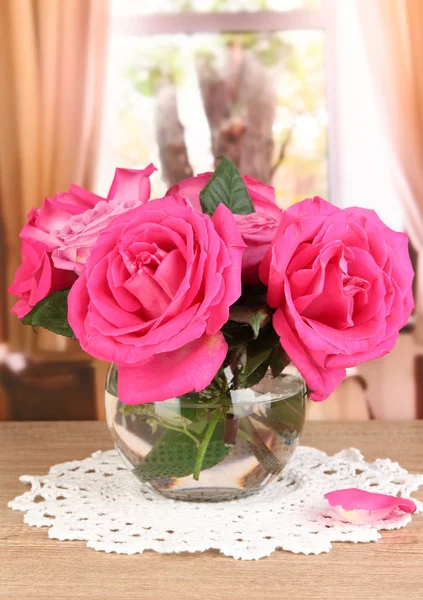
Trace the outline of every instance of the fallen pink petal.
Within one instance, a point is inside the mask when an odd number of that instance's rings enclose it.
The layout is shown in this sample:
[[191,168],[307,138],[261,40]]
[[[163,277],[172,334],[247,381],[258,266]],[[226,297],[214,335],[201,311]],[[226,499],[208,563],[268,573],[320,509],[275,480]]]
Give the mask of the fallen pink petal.
[[417,508],[415,503],[410,499],[366,491],[356,488],[349,488],[330,492],[324,495],[334,513],[345,522],[361,525],[368,524],[382,520],[389,516],[395,508],[399,509],[404,512],[411,514],[415,512]]

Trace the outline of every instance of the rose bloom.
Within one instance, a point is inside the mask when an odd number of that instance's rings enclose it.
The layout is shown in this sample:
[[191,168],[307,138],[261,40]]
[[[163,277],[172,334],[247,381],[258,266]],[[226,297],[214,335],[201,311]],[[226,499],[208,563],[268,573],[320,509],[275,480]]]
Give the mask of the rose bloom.
[[281,344],[312,390],[311,399],[324,400],[345,377],[347,368],[388,353],[394,346],[400,329],[405,325],[414,306],[411,288],[413,272],[408,252],[408,241],[405,234],[392,231],[378,217],[374,211],[358,208],[339,209],[316,196],[294,205],[284,212],[278,233],[260,268],[261,280],[268,285],[268,304],[277,310],[273,318],[274,327],[281,339]]
[[27,240],[23,240],[21,249],[22,259],[22,263],[16,272],[14,280],[8,291],[19,298],[18,302],[14,306],[11,311],[19,318],[23,318],[37,303],[48,295],[56,291],[69,288],[74,282],[76,278],[76,274],[71,272],[54,268],[50,254],[46,245],[39,241]]
[[219,205],[213,217],[198,213],[182,198],[165,197],[145,204],[116,218],[100,236],[92,249],[81,275],[72,288],[68,300],[69,322],[83,349],[95,357],[118,364],[118,396],[125,404],[136,404],[163,400],[203,389],[209,384],[224,361],[228,347],[220,330],[229,317],[229,307],[241,295],[241,263],[244,246],[232,214],[224,205]]
[[[238,228],[247,247],[243,255],[242,270],[242,280],[248,284],[259,284],[258,268],[267,251],[269,246],[275,235],[282,215],[282,210],[276,205],[274,188],[248,176],[243,176],[243,179],[255,208],[255,212],[248,215],[235,215]],[[202,212],[200,193],[208,182],[213,173],[209,172],[182,181],[168,190],[168,195],[181,195],[190,201],[195,210]]]
[[53,264],[58,268],[66,270],[73,270],[79,274],[89,254],[90,249],[100,234],[116,216],[147,202],[150,196],[150,185],[149,176],[156,170],[152,164],[142,170],[117,169],[107,199],[103,198],[74,185],[71,186],[68,192],[56,195],[53,199],[46,199],[40,209],[33,209],[28,216],[28,222],[20,234],[22,238],[39,240],[45,244],[52,253]]

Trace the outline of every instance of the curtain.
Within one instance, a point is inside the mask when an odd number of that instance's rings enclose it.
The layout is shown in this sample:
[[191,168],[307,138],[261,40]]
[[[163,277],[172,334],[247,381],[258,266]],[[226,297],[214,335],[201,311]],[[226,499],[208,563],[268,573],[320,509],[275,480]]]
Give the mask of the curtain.
[[368,58],[372,72],[379,104],[389,137],[393,168],[399,197],[404,207],[406,219],[406,230],[419,255],[419,265],[417,277],[418,288],[416,295],[416,340],[423,342],[423,33],[423,0],[357,0]]
[[18,236],[30,208],[41,204],[44,198],[66,190],[72,182],[87,187],[92,186],[98,147],[108,31],[108,1],[102,0],[0,0],[0,242],[1,302],[7,325],[2,333],[11,346],[32,353],[42,350],[66,350],[66,340],[47,332],[41,332],[36,336],[8,312],[14,298],[7,298],[4,288],[11,283],[15,271],[20,262],[20,242]]

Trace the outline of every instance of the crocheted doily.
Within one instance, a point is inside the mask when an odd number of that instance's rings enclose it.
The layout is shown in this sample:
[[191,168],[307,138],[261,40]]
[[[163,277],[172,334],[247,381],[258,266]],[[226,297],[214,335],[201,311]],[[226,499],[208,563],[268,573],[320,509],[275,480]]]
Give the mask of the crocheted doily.
[[[233,501],[216,503],[190,503],[166,499],[140,483],[124,466],[116,451],[97,452],[87,459],[55,465],[46,476],[21,476],[20,481],[31,485],[31,489],[8,504],[13,509],[25,512],[24,520],[29,526],[49,527],[49,537],[61,540],[82,540],[95,550],[125,554],[141,553],[145,550],[153,550],[160,553],[195,552],[217,549],[227,556],[248,560],[267,556],[277,549],[306,554],[328,552],[335,541],[368,542],[380,539],[379,529],[399,529],[411,521],[411,515],[396,510],[388,519],[369,525],[353,525],[342,522],[332,514],[323,495],[329,491],[353,487],[406,497],[423,485],[423,475],[412,475],[389,459],[378,459],[372,463],[366,463],[357,449],[344,450],[333,456],[310,447],[299,447],[281,477],[254,496]],[[423,504],[415,500],[418,512],[423,511]]]

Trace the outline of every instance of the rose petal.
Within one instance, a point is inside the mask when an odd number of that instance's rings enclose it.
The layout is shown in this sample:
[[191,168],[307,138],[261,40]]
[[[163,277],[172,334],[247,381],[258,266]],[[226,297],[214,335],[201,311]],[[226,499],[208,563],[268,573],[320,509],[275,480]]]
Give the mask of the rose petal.
[[219,204],[214,214],[212,219],[215,229],[227,246],[229,254],[230,262],[229,266],[225,270],[225,279],[226,283],[223,297],[218,306],[213,308],[208,322],[207,333],[214,333],[224,325],[229,317],[229,306],[233,304],[241,295],[241,276],[240,278],[243,251],[246,247],[238,231],[233,215],[225,205]]
[[285,229],[289,224],[297,222],[310,219],[314,217],[313,221],[316,222],[315,217],[321,217],[323,222],[327,220],[328,217],[342,211],[339,208],[321,198],[322,197],[314,196],[316,197],[306,199],[301,202],[295,203],[283,212],[283,217],[281,226]]
[[189,200],[193,208],[198,212],[202,212],[202,209],[200,199],[200,193],[207,183],[213,173],[207,171],[206,173],[200,174],[194,177],[188,178],[173,186],[167,191],[166,195],[171,196],[179,195]]
[[131,366],[123,365],[118,365],[118,394],[121,401],[126,404],[136,404],[160,401],[180,396],[189,392],[202,390],[210,384],[223,362],[227,351],[227,345],[222,334],[220,332],[212,336],[204,335],[199,339],[175,351],[159,354],[144,364]]
[[[312,214],[317,211],[317,215],[306,217],[305,208],[299,213],[301,220],[295,220],[295,213],[287,214],[293,207],[284,211],[281,223],[272,246],[264,258],[260,266],[259,271],[260,278],[262,282],[269,286],[267,298],[268,302],[271,307],[276,308],[283,298],[282,287],[281,287],[286,275],[286,271],[293,256],[295,251],[301,243],[312,240],[321,227],[324,225],[327,219],[326,210],[331,211],[325,207],[327,203],[321,206],[319,202],[309,200],[308,205]],[[322,213],[318,212],[321,207]]]
[[174,297],[185,275],[187,267],[186,262],[179,250],[176,249],[167,254],[167,256],[162,261],[156,271],[155,270],[154,278],[163,288],[170,298]]
[[117,199],[121,201],[130,200],[136,200],[143,203],[147,202],[150,196],[150,182],[149,178],[152,173],[157,170],[153,164],[149,164],[145,169],[138,170],[134,169],[117,168],[115,174],[114,178],[107,197],[108,200]]
[[280,337],[282,346],[305,380],[308,386],[311,390],[311,398],[316,401],[322,401],[339,385],[346,376],[346,372],[344,368],[336,368],[326,369],[319,366],[312,358],[312,353],[301,344],[298,335],[293,332],[282,310],[279,308],[276,312],[273,318],[273,324],[276,331]]
[[84,210],[92,209],[96,204],[104,199],[104,198],[77,185],[73,184],[69,187],[69,191],[56,196],[71,214],[78,214]]
[[58,290],[70,288],[76,279],[76,275],[72,273],[55,268],[52,263],[51,256],[47,251],[47,246],[37,241],[23,239],[21,248],[22,262],[15,275],[14,280],[8,291],[18,297],[19,301],[12,308],[11,312],[21,318],[25,316],[38,302],[50,294]]
[[104,318],[118,327],[128,327],[139,324],[141,321],[140,316],[131,312],[124,311],[117,303],[108,285],[107,272],[108,274],[108,257],[104,256],[87,274],[86,286],[90,297],[90,301],[97,309]]
[[414,513],[417,507],[414,502],[410,499],[372,492],[355,488],[349,488],[330,492],[324,495],[334,512],[343,520],[355,524],[366,524],[379,521],[385,518],[396,508],[410,514]]
[[147,270],[143,268],[123,284],[124,288],[129,291],[140,301],[141,307],[140,313],[144,319],[153,319],[157,318],[166,311],[170,303],[170,298],[163,288]]
[[116,301],[121,307],[124,310],[128,312],[135,312],[141,308],[141,303],[134,295],[123,287],[123,282],[130,276],[123,262],[121,255],[117,252],[114,254],[109,254],[108,259],[107,278],[110,289]]
[[[352,317],[352,298],[344,293],[342,278],[339,268],[333,264],[329,264],[326,268],[324,286],[322,293],[316,296],[308,305],[306,309],[302,311],[302,316],[312,319],[318,318],[320,322],[325,323],[330,326],[338,329],[343,330],[354,325]],[[331,304],[328,304],[327,299],[328,295],[333,298]]]
[[260,200],[263,199],[273,204],[276,204],[275,190],[274,187],[264,183],[250,176],[244,175],[243,178],[245,185],[246,185],[250,195],[253,198],[254,193],[260,197]]
[[68,299],[68,321],[75,335],[79,341],[83,350],[85,345],[87,334],[85,326],[85,320],[89,303],[89,296],[87,288],[87,284],[86,271],[84,271],[76,281],[69,292]]

